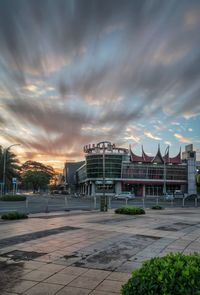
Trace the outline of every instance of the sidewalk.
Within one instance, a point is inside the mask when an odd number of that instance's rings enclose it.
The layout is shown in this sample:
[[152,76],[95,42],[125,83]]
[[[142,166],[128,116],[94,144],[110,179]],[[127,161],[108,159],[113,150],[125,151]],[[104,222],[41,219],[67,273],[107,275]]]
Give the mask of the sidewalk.
[[65,212],[31,215],[28,220],[0,222],[0,294],[54,295],[52,294],[65,295],[89,294],[93,295],[120,294],[121,285],[129,279],[132,270],[140,267],[143,261],[156,256],[163,256],[170,252],[200,252],[200,209],[166,209],[162,211],[147,210],[147,214],[143,216],[133,216],[115,215],[112,210],[106,213],[95,212]]

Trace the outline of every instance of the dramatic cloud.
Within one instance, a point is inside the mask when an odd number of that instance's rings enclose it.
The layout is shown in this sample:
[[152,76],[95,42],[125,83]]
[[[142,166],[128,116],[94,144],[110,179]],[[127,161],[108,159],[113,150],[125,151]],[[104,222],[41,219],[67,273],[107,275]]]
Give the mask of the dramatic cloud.
[[[180,138],[179,129],[183,124],[183,120],[189,121],[184,128],[194,136],[194,141],[198,143],[197,135],[200,118],[200,105],[199,101],[200,85],[200,2],[193,0],[173,1],[107,0],[45,0],[41,1],[27,0],[0,0],[0,134],[4,141],[9,143],[18,142],[22,144],[24,149],[24,159],[28,157],[38,157],[48,162],[48,157],[55,161],[82,157],[82,146],[87,143],[110,139],[119,144],[139,143],[157,140],[172,144],[178,139],[181,143],[187,143],[187,134]],[[168,135],[169,127],[172,131]]]
[[187,138],[186,139],[183,135],[179,134],[174,134],[175,138],[177,138],[180,142],[188,144],[188,143],[192,143],[191,139]]
[[155,136],[150,132],[144,132],[145,135],[149,138],[160,141],[162,140],[162,138]]

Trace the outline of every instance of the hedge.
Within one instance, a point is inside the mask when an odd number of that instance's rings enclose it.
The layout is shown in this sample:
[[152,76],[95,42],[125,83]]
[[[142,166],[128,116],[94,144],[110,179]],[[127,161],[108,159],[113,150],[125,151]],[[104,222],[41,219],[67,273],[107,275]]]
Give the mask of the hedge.
[[8,194],[10,195],[5,195],[0,198],[0,201],[24,201],[26,200],[26,196],[22,195],[16,195]]
[[131,206],[126,206],[119,208],[115,209],[115,213],[119,214],[123,214],[134,215],[145,214],[145,210],[143,208]]
[[11,212],[9,213],[4,214],[0,217],[3,219],[6,220],[13,220],[24,219],[28,218],[27,214],[23,213],[15,212]]
[[157,257],[143,263],[142,267],[136,270],[132,273],[132,277],[129,279],[127,283],[123,285],[121,291],[123,295],[180,295],[200,295],[200,255],[196,253],[190,255],[186,255],[179,253],[175,254],[171,253],[164,257]]

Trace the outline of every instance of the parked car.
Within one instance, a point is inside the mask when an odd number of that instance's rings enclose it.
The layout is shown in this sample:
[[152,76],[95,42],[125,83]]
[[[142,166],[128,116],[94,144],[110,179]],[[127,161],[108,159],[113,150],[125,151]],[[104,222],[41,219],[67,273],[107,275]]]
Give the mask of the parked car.
[[174,198],[184,198],[184,193],[180,190],[175,190],[174,193]]
[[189,194],[191,195],[187,195],[185,198],[188,200],[193,200],[197,198],[198,197],[197,194]]
[[54,190],[50,192],[52,193],[50,194],[60,194],[59,190]]
[[135,198],[135,194],[130,192],[122,192],[120,193],[115,195],[114,198],[115,199],[131,199]]
[[169,201],[175,200],[174,199],[174,195],[172,193],[168,192],[167,193],[163,195],[164,199],[164,200]]

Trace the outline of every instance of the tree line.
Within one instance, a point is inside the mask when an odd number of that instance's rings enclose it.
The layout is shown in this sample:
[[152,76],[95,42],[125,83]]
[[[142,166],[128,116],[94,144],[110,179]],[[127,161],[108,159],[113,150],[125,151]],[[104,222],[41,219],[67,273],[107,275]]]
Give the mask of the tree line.
[[[16,177],[19,184],[20,184],[20,188],[27,189],[31,189],[36,192],[47,189],[49,185],[55,183],[56,178],[56,174],[55,170],[51,166],[38,162],[29,160],[22,164],[21,165],[16,155],[9,150],[5,152],[7,152],[6,157],[3,156],[5,151],[0,145],[0,183],[3,183],[4,175],[3,175],[5,170],[5,181],[7,190],[12,189],[12,179]],[[4,162],[6,158],[6,164]],[[6,169],[3,169],[5,165]]]

